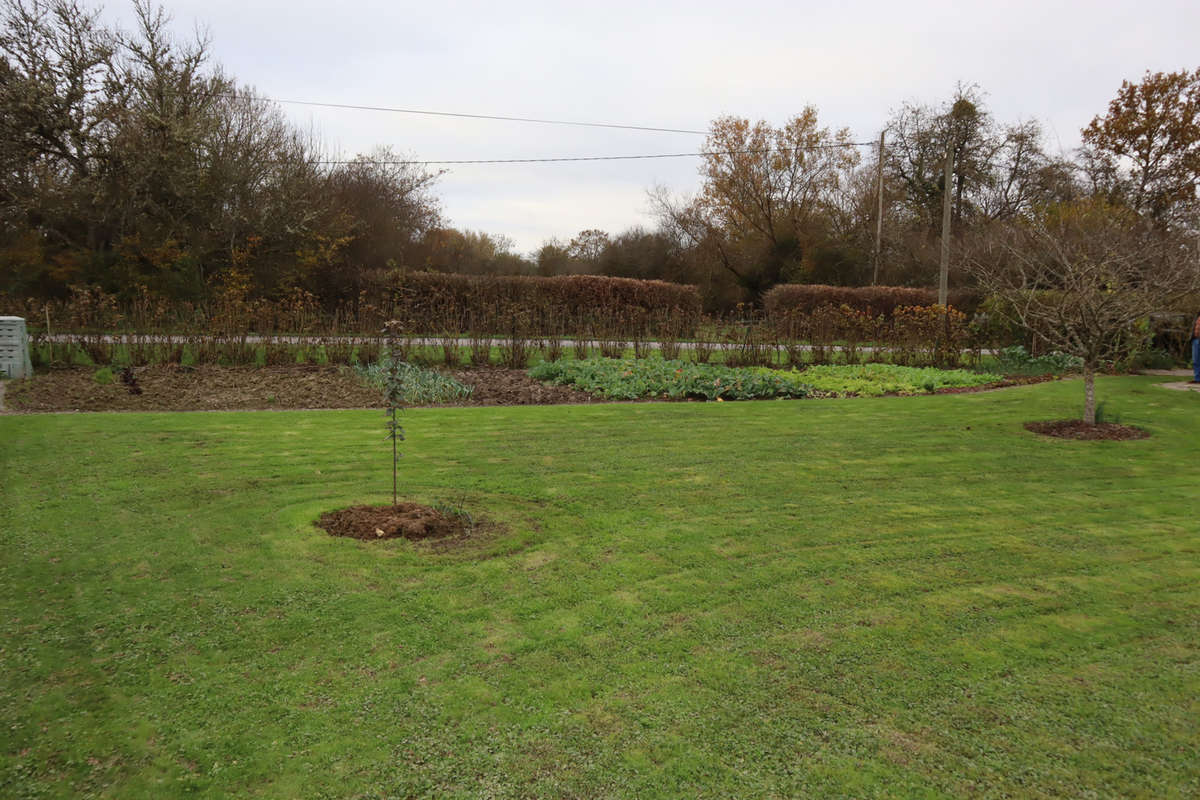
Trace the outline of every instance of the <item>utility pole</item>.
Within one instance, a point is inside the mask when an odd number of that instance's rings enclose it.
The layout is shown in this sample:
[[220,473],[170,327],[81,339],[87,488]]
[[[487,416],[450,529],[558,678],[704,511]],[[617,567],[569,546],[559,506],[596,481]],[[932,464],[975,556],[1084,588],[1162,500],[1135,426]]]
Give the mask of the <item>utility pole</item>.
[[876,230],[873,260],[873,272],[872,285],[876,285],[878,281],[881,255],[881,244],[883,209],[883,170],[885,135],[885,129],[880,135],[877,171],[877,213]]
[[953,146],[948,144],[945,159],[943,193],[943,209],[938,304],[942,306],[947,306],[948,290],[948,275],[950,251],[951,197]]

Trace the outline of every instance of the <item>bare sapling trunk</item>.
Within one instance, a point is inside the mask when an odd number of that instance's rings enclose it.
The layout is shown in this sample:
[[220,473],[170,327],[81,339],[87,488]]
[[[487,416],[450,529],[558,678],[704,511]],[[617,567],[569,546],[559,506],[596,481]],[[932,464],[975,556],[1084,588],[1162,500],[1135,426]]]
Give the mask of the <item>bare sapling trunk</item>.
[[1084,420],[1086,424],[1095,425],[1096,421],[1095,380],[1095,370],[1092,364],[1085,364],[1083,370],[1085,389],[1085,397]]

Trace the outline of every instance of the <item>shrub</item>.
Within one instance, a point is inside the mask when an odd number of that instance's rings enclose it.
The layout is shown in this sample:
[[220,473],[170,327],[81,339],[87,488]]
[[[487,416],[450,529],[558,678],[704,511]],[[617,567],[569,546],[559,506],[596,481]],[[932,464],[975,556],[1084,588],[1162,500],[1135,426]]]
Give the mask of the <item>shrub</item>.
[[462,319],[470,330],[503,331],[507,317],[518,309],[529,314],[530,333],[538,335],[559,334],[574,326],[576,334],[582,333],[580,322],[644,319],[648,330],[654,334],[693,330],[700,319],[701,299],[695,286],[656,281],[586,275],[550,277],[524,276],[486,276],[424,272],[407,272],[379,276],[376,291],[387,295],[394,317],[405,320],[408,326],[421,332],[443,329],[446,318]]
[[[812,313],[822,306],[845,307],[874,316],[891,317],[897,308],[905,306],[933,306],[937,301],[937,291],[921,288],[876,286],[866,287],[846,287],[811,284],[780,284],[768,291],[764,297],[764,308],[769,319],[776,319],[790,312]],[[970,316],[974,314],[983,298],[979,291],[960,289],[949,292],[948,305]]]
[[908,365],[952,367],[957,366],[961,361],[962,352],[970,337],[965,315],[953,308],[934,305],[930,306],[903,306],[895,309],[892,317],[893,357],[896,362]]
[[1015,345],[998,350],[995,355],[998,368],[1008,374],[1029,374],[1033,375],[1058,374],[1082,369],[1082,359],[1057,351],[1052,352],[1035,357],[1031,356],[1023,345]]
[[[394,370],[400,389],[396,399],[407,405],[420,405],[450,402],[469,399],[472,393],[472,389],[454,378],[430,369],[420,367],[410,363],[396,360]],[[370,365],[353,367],[356,373],[370,384],[387,392],[388,378],[393,371],[393,361],[387,357]]]
[[1146,369],[1170,369],[1177,366],[1177,359],[1170,351],[1160,348],[1151,347],[1134,353],[1128,358],[1115,365],[1119,371],[1126,371],[1131,372]]

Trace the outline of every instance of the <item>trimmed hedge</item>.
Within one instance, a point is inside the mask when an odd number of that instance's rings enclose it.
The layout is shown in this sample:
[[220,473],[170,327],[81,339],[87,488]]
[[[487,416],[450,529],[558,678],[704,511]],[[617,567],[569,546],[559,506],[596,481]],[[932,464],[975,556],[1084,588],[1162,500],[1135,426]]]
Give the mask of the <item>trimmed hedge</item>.
[[[792,312],[810,314],[822,306],[840,307],[844,305],[854,310],[891,317],[898,307],[931,306],[937,303],[937,291],[929,289],[906,287],[873,286],[867,287],[848,287],[811,284],[783,284],[773,287],[764,297],[764,308],[768,318],[777,318]],[[949,292],[948,299],[950,306],[970,316],[974,314],[983,299],[982,294],[976,290],[958,289]]]
[[702,307],[698,287],[659,281],[585,275],[548,277],[528,276],[482,276],[447,273],[411,272],[393,275],[387,288],[393,302],[393,317],[410,322],[420,328],[435,329],[453,319],[470,327],[489,326],[499,318],[515,313],[527,315],[530,328],[537,332],[548,333],[577,330],[590,324],[618,325],[623,327],[644,326],[654,332],[691,332],[699,321]]

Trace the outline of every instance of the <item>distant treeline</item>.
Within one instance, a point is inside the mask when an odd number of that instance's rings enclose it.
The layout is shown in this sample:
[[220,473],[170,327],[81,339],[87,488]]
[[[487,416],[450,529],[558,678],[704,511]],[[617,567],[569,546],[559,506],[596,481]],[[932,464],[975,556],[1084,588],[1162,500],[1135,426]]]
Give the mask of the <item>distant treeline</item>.
[[[701,189],[682,198],[659,186],[650,192],[657,226],[612,234],[592,228],[521,255],[503,234],[457,230],[444,222],[434,190],[437,176],[384,147],[346,162],[329,158],[313,135],[295,127],[270,103],[211,63],[209,41],[175,39],[163,9],[137,0],[135,30],[119,31],[76,0],[0,0],[0,294],[66,300],[73,287],[95,287],[128,300],[145,295],[202,306],[230,301],[274,300],[305,292],[327,311],[346,306],[389,274],[422,272],[546,276],[591,274],[695,285],[706,312],[727,312],[743,302],[759,307],[777,284],[880,285],[926,288],[937,284],[943,202],[950,195],[953,264],[1003,227],[1087,197],[1134,210],[1153,225],[1195,227],[1200,71],[1147,74],[1140,83],[1124,83],[1110,107],[1083,131],[1084,147],[1070,157],[1052,154],[1037,121],[1000,122],[987,111],[980,88],[960,85],[943,104],[904,103],[888,119],[882,153],[818,122],[817,110],[808,106],[781,127],[728,116],[713,121],[700,163]],[[883,206],[881,245],[876,253],[880,170]],[[951,269],[951,286],[970,289],[962,271]],[[951,181],[943,180],[947,152],[951,158]]]

